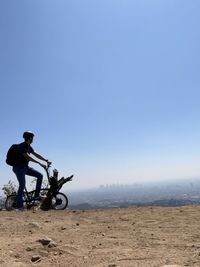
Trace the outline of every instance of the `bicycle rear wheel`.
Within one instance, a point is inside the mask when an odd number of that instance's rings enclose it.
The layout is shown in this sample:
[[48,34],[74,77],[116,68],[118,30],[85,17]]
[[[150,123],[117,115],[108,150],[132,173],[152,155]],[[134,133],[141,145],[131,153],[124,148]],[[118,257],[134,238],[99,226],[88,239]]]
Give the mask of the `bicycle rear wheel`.
[[51,207],[54,209],[59,210],[63,210],[67,208],[68,204],[68,199],[66,195],[62,193],[58,192],[58,193],[52,196],[51,199]]
[[16,209],[16,194],[11,194],[13,195],[9,195],[6,199],[5,204],[5,209],[9,211]]

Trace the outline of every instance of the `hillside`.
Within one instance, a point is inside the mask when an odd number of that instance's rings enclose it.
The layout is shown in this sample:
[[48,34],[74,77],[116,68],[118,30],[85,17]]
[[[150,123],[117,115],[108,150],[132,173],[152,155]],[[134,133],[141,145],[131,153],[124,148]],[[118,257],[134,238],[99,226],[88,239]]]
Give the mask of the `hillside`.
[[27,266],[57,266],[61,267],[68,266],[79,266],[118,267],[135,266],[140,267],[183,266],[200,267],[200,206],[186,206],[184,207],[163,208],[159,207],[137,207],[119,209],[115,209],[80,211],[51,211],[45,212],[40,210],[23,212],[15,211],[10,212],[4,211],[0,211],[0,266],[16,266],[20,267]]

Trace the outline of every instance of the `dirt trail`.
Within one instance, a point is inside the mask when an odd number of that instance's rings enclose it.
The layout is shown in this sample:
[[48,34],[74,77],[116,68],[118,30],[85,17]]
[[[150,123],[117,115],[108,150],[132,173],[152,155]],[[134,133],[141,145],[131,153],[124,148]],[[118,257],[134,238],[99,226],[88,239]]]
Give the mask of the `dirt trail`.
[[40,267],[47,266],[70,266],[85,267],[89,266],[108,267],[152,267],[179,267],[183,266],[200,267],[200,206],[186,206],[188,207],[170,208],[162,208],[156,207],[113,209],[85,211],[51,211],[45,212],[40,210],[23,212],[15,211],[10,212],[4,211],[0,211],[0,266],[14,266],[18,267],[29,266],[36,266]]

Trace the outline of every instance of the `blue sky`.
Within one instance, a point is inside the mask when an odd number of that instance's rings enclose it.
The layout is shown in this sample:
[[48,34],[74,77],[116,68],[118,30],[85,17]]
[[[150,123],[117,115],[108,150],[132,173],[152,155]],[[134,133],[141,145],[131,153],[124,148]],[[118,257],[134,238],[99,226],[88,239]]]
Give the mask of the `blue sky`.
[[[33,146],[38,152],[52,160],[61,175],[75,173],[74,181],[68,188],[72,190],[112,183],[130,183],[181,178],[200,177],[200,128],[199,124],[200,112],[199,100],[200,96],[200,52],[199,14],[200,2],[196,0],[191,1],[177,0],[120,0],[75,0],[71,1],[61,0],[10,1],[2,0],[0,4],[0,91],[1,95],[0,116],[1,125],[0,162],[1,176],[0,185],[4,184],[10,179],[16,180],[10,168],[5,165],[5,155],[9,146],[13,143],[21,142],[23,130],[31,130],[36,134]],[[38,170],[41,166],[34,165]]]

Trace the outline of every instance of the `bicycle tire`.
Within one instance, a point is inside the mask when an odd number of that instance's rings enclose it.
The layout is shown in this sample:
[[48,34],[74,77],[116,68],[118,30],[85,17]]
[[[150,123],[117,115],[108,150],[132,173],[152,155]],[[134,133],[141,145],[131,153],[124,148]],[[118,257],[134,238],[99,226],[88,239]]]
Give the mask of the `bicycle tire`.
[[68,204],[68,199],[66,195],[62,193],[59,192],[57,193],[51,197],[51,205],[52,209],[59,210],[63,210],[67,208]]
[[5,204],[5,208],[8,212],[9,211],[16,209],[16,194],[11,194],[13,195],[9,195],[6,199]]

